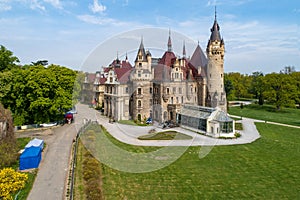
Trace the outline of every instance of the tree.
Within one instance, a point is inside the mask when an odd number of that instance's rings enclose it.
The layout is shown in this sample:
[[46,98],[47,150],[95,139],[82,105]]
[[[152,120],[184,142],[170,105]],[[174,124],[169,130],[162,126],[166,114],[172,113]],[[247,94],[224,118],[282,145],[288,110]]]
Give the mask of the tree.
[[259,106],[264,104],[264,99],[263,95],[264,89],[264,76],[262,72],[253,72],[252,77],[251,85],[249,91],[252,95],[253,94],[256,99],[258,99]]
[[229,75],[225,74],[224,79],[224,84],[226,95],[228,99],[232,99],[232,95],[231,97],[232,92],[234,89],[232,82],[229,78],[228,80],[228,76]]
[[296,93],[296,89],[295,85],[294,80],[290,78],[288,74],[281,74],[273,73],[271,74],[267,74],[265,77],[265,82],[266,88],[264,93],[263,94],[270,103],[274,103],[276,107],[277,110],[280,110],[282,106],[294,106],[295,102],[293,98],[292,98],[295,93]]
[[56,121],[62,119],[64,112],[72,107],[73,99],[73,94],[74,82],[77,76],[77,72],[67,68],[56,65],[51,65],[47,67],[40,65],[35,66],[29,65],[7,71],[1,73],[6,73],[5,78],[0,75],[0,85],[4,86],[0,88],[0,100],[6,108],[9,108],[13,114],[15,125],[50,122],[51,121]]
[[0,169],[4,167],[9,166],[15,162],[17,158],[17,150],[16,141],[14,135],[14,131],[13,120],[11,114],[9,110],[4,109],[4,108],[0,103]]
[[32,65],[38,66],[36,65],[41,65],[45,66],[48,65],[48,61],[46,60],[39,60],[36,62],[32,62],[31,61]]
[[9,70],[17,66],[16,63],[19,63],[19,59],[15,56],[14,56],[12,52],[8,50],[3,46],[1,44],[0,49],[0,72],[4,71],[5,70]]
[[294,72],[290,74],[290,75],[294,82],[296,89],[296,90],[293,97],[292,97],[297,105],[298,105],[299,108],[300,106],[300,72]]
[[[235,73],[229,73],[226,75],[226,79],[231,81],[232,85],[233,85],[232,94],[232,98],[238,98],[236,99],[245,98],[251,98],[251,94],[249,94],[248,89],[249,88],[251,83],[251,79],[248,75],[244,75],[237,72],[233,72]],[[226,85],[226,82],[225,83]]]

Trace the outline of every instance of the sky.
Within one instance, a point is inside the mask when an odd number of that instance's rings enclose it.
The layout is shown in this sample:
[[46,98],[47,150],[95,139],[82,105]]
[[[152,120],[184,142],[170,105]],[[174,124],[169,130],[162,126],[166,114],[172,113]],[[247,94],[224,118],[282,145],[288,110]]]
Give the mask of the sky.
[[103,66],[107,66],[117,55],[123,59],[127,53],[131,63],[134,59],[142,37],[145,48],[150,50],[153,56],[160,57],[167,48],[167,40],[170,29],[172,39],[173,49],[177,55],[181,56],[183,41],[187,46],[187,55],[191,56],[198,42],[204,52],[206,47],[214,20],[216,5],[217,11],[217,20],[220,26],[221,34],[225,42],[225,72],[238,72],[248,74],[257,71],[261,71],[265,73],[278,72],[286,66],[294,66],[298,72],[300,68],[300,0],[285,1],[281,0],[165,0],[158,1],[154,0],[141,0],[0,0],[0,45],[4,46],[11,51],[19,58],[22,64],[29,64],[38,60],[47,60],[52,63],[83,71],[97,71]]

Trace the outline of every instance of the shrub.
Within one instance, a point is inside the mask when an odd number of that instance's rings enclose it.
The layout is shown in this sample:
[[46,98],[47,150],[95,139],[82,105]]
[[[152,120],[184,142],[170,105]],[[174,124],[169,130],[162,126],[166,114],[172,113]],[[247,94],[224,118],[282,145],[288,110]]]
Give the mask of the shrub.
[[235,132],[234,136],[237,138],[241,137],[241,134],[239,132]]
[[28,178],[28,175],[26,174],[17,172],[11,168],[5,168],[0,171],[0,199],[6,200],[7,199],[12,199],[12,194],[21,189],[24,188],[26,182]]

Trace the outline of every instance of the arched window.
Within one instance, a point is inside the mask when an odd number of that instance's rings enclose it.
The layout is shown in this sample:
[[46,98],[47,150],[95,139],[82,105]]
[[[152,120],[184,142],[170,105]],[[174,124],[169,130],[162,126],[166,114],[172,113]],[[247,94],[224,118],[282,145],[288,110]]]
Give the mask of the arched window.
[[141,100],[138,100],[138,107],[142,107],[142,103]]
[[137,117],[138,121],[141,121],[141,114],[138,114]]

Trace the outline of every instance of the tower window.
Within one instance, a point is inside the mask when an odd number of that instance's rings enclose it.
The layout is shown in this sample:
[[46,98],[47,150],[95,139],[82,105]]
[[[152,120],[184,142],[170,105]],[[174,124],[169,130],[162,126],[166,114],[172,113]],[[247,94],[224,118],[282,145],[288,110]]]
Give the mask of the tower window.
[[141,100],[138,100],[138,107],[141,107],[142,105]]
[[223,78],[223,74],[221,74],[221,78]]
[[166,89],[166,90],[167,95],[168,94],[170,93],[169,88]]
[[140,88],[138,88],[138,95],[141,95],[142,93],[142,89]]
[[139,63],[139,67],[142,67],[142,63]]

